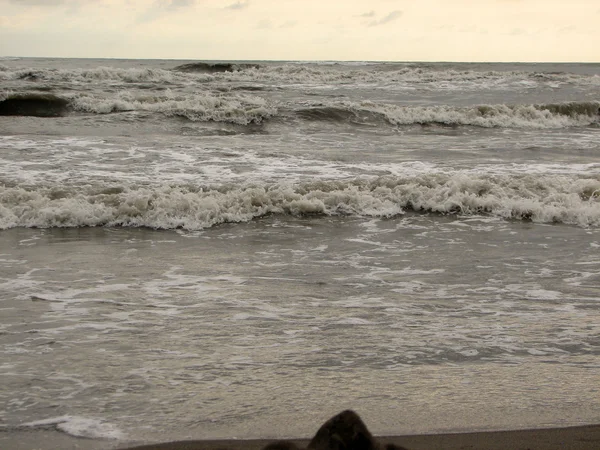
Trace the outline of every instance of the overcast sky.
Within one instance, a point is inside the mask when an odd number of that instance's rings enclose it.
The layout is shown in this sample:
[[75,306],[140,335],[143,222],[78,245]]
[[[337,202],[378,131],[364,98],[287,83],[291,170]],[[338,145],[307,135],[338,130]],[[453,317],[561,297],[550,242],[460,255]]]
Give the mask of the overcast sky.
[[0,0],[0,56],[108,57],[225,60],[334,60],[461,61],[567,61],[600,62],[600,0]]

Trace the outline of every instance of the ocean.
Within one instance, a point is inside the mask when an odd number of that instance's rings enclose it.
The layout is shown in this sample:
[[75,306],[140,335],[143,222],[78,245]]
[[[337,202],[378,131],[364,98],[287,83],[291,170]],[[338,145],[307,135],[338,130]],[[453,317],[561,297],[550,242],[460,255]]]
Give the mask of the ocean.
[[600,64],[511,64],[338,62],[209,62],[153,60],[1,58],[0,73],[0,435],[40,429],[117,443],[180,439],[308,437],[319,423],[345,408],[356,409],[376,435],[577,425],[600,423]]

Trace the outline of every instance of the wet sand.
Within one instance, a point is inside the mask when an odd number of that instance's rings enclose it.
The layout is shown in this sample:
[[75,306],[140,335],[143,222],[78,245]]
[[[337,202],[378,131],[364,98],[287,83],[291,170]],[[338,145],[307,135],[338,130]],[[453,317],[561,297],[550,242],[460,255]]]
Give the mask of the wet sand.
[[[384,444],[391,443],[405,447],[410,450],[454,450],[463,449],[476,450],[555,450],[600,450],[600,425],[591,426],[545,429],[446,434],[377,437],[378,441]],[[260,450],[268,443],[273,441],[254,440],[238,441],[188,441],[157,444],[134,447],[125,447],[140,450],[216,450],[220,449],[243,450]],[[302,449],[308,444],[308,440],[293,441]]]
[[[560,428],[466,433],[438,434],[377,437],[378,441],[384,444],[391,443],[403,446],[410,450],[457,450],[461,449],[478,450],[600,450],[600,425]],[[146,450],[260,450],[273,440],[203,440],[172,442],[138,445],[112,441],[74,438],[63,433],[47,430],[34,430],[5,433],[0,433],[0,448],[7,450],[121,450],[127,449]],[[301,448],[305,447],[310,440],[293,440]]]

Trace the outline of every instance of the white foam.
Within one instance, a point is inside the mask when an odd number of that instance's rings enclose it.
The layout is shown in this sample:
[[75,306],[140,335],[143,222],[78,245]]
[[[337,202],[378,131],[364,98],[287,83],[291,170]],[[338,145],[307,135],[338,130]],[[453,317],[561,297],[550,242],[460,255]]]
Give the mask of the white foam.
[[525,291],[525,294],[530,298],[545,300],[557,300],[563,297],[562,293],[557,291],[553,291],[542,289],[533,289]]
[[570,277],[562,279],[568,284],[574,286],[579,286],[583,284],[583,282],[591,278],[594,278],[600,275],[600,273],[596,272],[580,272],[574,274]]
[[62,416],[35,421],[23,424],[24,427],[29,427],[33,428],[40,427],[45,427],[51,425],[55,425],[56,429],[76,437],[93,438],[116,439],[120,440],[124,439],[126,435],[114,425],[106,422],[100,419],[95,419],[78,416],[66,415]]
[[89,95],[74,97],[71,100],[73,108],[78,111],[103,114],[128,111],[145,111],[162,113],[168,116],[181,116],[193,121],[205,121],[228,122],[244,125],[254,122],[258,123],[276,113],[276,109],[268,104],[266,100],[259,97],[239,94],[217,95],[208,92],[184,95],[170,93],[160,96],[139,96],[127,91],[122,91],[113,97],[105,98],[100,98]]
[[243,222],[268,214],[284,214],[299,215],[310,214],[390,217],[404,213],[404,208],[441,213],[479,214],[484,213],[504,218],[532,220],[538,222],[558,222],[583,226],[600,226],[600,180],[574,175],[482,175],[465,172],[427,174],[416,177],[384,177],[368,180],[360,179],[311,183],[268,183],[213,189],[199,190],[169,185],[150,187],[132,187],[112,192],[102,188],[83,187],[65,188],[60,198],[55,198],[52,188],[29,189],[0,186],[0,228],[23,227],[138,226],[167,229],[179,228],[196,230],[227,222]]
[[338,325],[354,325],[358,326],[363,325],[372,325],[376,324],[376,323],[363,318],[353,317],[349,317],[333,322]]

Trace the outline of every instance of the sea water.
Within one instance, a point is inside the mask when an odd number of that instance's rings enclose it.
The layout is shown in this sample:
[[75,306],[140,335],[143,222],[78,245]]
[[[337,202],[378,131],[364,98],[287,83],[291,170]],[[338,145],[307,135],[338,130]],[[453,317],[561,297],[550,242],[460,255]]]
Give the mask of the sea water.
[[354,408],[377,434],[389,434],[574,425],[600,422],[600,64],[481,64],[242,62],[214,64],[185,61],[30,59],[0,60],[0,406],[0,425],[4,431],[50,427],[75,436],[140,441],[194,438],[307,437],[323,420],[345,408]]

